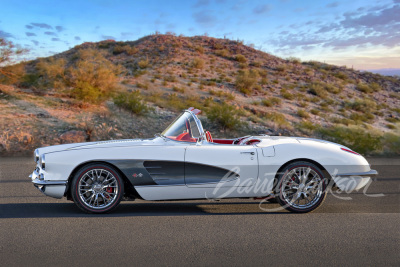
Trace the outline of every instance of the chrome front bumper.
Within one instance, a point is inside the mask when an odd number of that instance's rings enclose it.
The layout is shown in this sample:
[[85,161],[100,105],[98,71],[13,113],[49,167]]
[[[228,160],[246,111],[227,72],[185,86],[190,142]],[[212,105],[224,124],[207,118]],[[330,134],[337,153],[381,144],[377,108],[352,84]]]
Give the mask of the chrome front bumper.
[[67,187],[67,181],[61,180],[46,180],[45,178],[45,174],[36,168],[33,173],[29,176],[32,181],[33,185],[40,191],[44,194],[55,198],[61,198],[63,197]]

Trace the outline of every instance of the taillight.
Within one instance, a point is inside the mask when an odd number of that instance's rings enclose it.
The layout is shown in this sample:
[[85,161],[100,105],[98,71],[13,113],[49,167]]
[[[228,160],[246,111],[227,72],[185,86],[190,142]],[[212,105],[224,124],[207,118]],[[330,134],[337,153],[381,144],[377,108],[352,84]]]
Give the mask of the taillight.
[[353,154],[360,155],[360,154],[351,150],[345,148],[341,148],[341,150],[348,152]]

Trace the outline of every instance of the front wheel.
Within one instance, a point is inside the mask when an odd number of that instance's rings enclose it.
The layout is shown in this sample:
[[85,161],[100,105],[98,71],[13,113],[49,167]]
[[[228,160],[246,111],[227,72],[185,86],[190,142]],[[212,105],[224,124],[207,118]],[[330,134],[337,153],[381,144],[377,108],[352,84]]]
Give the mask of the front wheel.
[[82,210],[88,213],[103,213],[108,212],[117,207],[121,200],[124,192],[124,187],[123,180],[115,169],[105,164],[90,164],[83,167],[77,172],[72,181],[71,190],[74,203]]
[[324,201],[326,197],[326,190],[328,182],[326,177],[324,179],[323,172],[315,165],[308,162],[294,162],[285,167],[279,176],[275,192],[276,198],[279,204],[289,211],[301,213],[311,212],[319,207]]

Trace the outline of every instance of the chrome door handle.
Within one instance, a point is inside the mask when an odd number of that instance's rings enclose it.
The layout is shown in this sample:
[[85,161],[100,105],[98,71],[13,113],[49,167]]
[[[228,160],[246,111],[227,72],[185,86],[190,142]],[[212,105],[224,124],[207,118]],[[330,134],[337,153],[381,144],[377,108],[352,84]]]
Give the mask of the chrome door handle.
[[241,152],[241,154],[246,154],[255,155],[255,153],[253,152]]

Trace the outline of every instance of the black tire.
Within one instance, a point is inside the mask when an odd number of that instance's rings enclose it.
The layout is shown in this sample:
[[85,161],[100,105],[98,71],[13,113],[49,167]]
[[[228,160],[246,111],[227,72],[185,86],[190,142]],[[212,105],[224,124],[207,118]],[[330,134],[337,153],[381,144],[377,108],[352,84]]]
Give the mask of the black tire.
[[104,213],[109,212],[118,206],[124,194],[124,184],[123,180],[117,171],[112,167],[108,165],[100,163],[93,163],[84,166],[79,170],[77,172],[72,180],[71,187],[71,193],[74,203],[82,210],[87,213]]
[[290,164],[283,169],[278,176],[278,181],[275,190],[275,198],[280,205],[289,211],[299,213],[305,213],[313,211],[319,207],[325,201],[328,182],[328,178],[323,175],[324,172],[317,166],[309,162],[299,161]]

